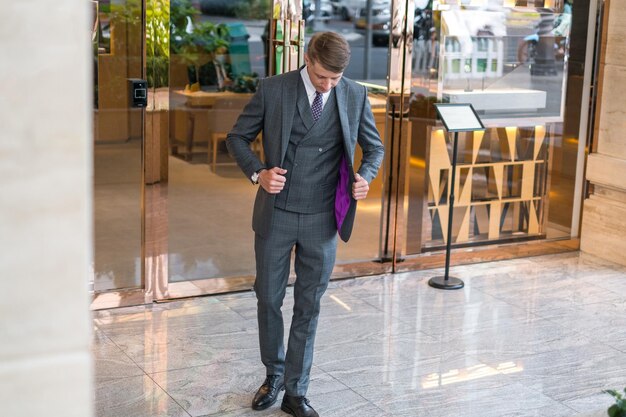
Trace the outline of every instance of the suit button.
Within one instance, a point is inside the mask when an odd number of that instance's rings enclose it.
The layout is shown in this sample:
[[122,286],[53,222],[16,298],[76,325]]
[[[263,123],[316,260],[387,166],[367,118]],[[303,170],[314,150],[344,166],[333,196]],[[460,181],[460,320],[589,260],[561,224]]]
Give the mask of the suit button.
[[318,149],[320,153],[321,152],[324,150],[321,148]]

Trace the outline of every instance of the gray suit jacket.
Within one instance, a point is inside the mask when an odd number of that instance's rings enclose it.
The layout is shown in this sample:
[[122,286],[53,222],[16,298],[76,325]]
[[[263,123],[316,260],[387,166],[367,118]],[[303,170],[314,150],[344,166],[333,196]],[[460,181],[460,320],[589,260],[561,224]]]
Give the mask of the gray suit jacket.
[[[228,136],[226,141],[229,152],[235,159],[248,179],[256,171],[264,168],[281,167],[286,153],[297,103],[297,94],[300,77],[300,70],[290,72],[261,80],[256,93],[244,109]],[[363,150],[363,158],[357,172],[369,183],[374,179],[383,160],[384,149],[377,130],[367,95],[366,88],[343,76],[335,90],[344,143],[344,154],[347,163],[349,179],[348,185],[349,199],[349,206],[338,231],[341,239],[347,242],[351,234],[356,208],[356,202],[350,194],[354,178],[353,166],[355,149],[357,142]],[[259,187],[253,213],[253,230],[262,236],[267,236],[271,228],[275,197]],[[263,135],[263,144],[266,161],[264,165],[249,147],[261,131]]]

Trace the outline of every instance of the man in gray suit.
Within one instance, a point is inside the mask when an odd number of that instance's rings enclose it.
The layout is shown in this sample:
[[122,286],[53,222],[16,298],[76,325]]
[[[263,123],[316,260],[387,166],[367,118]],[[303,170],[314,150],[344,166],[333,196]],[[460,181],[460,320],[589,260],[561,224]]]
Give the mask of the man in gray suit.
[[[261,359],[266,368],[266,378],[253,399],[252,408],[256,410],[266,409],[275,403],[281,390],[287,389],[280,409],[296,417],[318,417],[306,397],[313,356],[313,349],[321,298],[326,289],[335,262],[337,234],[346,242],[350,237],[356,210],[356,201],[365,198],[382,161],[384,151],[369,104],[366,88],[342,76],[351,56],[349,46],[343,37],[331,32],[323,32],[311,37],[305,57],[305,66],[299,70],[261,80],[256,93],[243,111],[227,138],[228,149],[252,184],[260,184],[255,202],[252,222],[255,233],[256,279],[254,287],[258,302],[258,322]],[[284,347],[284,327],[281,309],[287,286],[292,251],[295,247],[295,276],[293,316],[286,353]],[[266,159],[265,164],[251,151],[250,145],[261,131]],[[363,151],[363,158],[356,174],[353,169],[354,153],[357,142]]]

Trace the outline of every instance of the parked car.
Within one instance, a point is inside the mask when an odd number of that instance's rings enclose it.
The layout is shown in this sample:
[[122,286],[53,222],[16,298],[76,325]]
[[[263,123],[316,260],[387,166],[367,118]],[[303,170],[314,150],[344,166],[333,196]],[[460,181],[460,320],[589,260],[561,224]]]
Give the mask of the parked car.
[[[387,0],[372,0],[372,10],[371,14],[372,20],[372,40],[374,45],[379,46],[383,46],[388,43],[391,17],[391,3]],[[367,27],[367,19],[368,11],[366,6],[358,11],[358,17],[355,22],[355,27],[356,31],[364,35],[365,35]]]
[[335,15],[340,13],[341,9],[341,0],[330,0],[333,10],[333,14]]
[[[372,18],[373,44],[379,46],[384,46],[388,44],[391,22],[390,2],[387,0],[372,0]],[[430,32],[433,27],[432,11],[428,9],[422,9],[416,8],[414,18],[414,24],[413,33],[415,39],[428,39],[430,36]],[[367,8],[360,9],[358,18],[355,22],[355,30],[364,35],[367,27]]]
[[[316,0],[303,0],[303,8],[302,12],[303,18],[308,25],[315,19],[315,14]],[[331,18],[333,14],[333,6],[330,0],[321,0],[320,15],[321,20],[327,20]]]
[[338,10],[338,12],[343,20],[355,20],[360,10],[366,8],[367,4],[367,0],[339,0],[336,7]]

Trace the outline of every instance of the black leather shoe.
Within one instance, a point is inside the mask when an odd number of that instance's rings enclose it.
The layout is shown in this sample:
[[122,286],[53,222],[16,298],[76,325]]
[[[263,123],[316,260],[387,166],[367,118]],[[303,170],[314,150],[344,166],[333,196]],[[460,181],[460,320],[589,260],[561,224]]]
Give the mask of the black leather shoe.
[[308,399],[304,397],[290,396],[285,393],[281,406],[281,410],[295,417],[319,417],[319,414],[311,407]]
[[258,390],[254,397],[252,404],[252,409],[257,410],[263,410],[268,408],[276,402],[279,392],[285,389],[283,376],[275,375],[268,375],[266,378],[262,386]]

